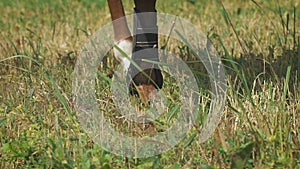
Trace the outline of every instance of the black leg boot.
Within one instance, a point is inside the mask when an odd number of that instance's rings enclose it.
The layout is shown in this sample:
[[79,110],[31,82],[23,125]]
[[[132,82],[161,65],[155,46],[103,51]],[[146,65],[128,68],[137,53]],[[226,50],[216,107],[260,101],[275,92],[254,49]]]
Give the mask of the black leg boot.
[[[135,8],[134,22],[133,51],[132,56],[132,60],[144,71],[142,72],[135,66],[131,63],[128,71],[127,78],[130,82],[129,90],[132,95],[137,94],[136,86],[147,85],[153,85],[157,89],[161,89],[163,85],[163,78],[160,70],[157,64],[149,63],[150,62],[145,60],[155,61],[153,62],[159,62],[158,51],[158,33],[157,20],[157,16],[156,12],[146,13],[141,13]],[[144,23],[151,20],[151,23],[156,23],[151,26]]]

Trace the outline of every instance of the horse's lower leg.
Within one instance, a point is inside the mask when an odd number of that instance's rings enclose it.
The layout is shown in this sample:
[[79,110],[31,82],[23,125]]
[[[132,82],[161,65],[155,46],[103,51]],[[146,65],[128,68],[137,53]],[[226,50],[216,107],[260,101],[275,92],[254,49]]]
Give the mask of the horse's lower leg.
[[[158,42],[156,20],[156,12],[155,8],[156,0],[134,0],[136,8],[134,12],[139,14],[135,16],[135,30],[134,43],[132,43],[132,38],[126,20],[124,11],[121,0],[108,0],[108,4],[113,22],[113,26],[115,38],[116,43],[120,49],[124,51],[131,58],[132,52],[136,53],[141,50],[142,55],[137,55],[133,54],[132,58],[135,61],[139,60],[144,59],[154,58],[154,61],[158,61],[158,51],[157,53]],[[161,73],[157,66],[151,65],[149,63],[141,62],[137,64],[142,68],[145,68],[144,64],[148,65],[146,67],[152,66],[152,68],[144,70],[145,74],[140,72],[130,63],[128,59],[121,54],[117,49],[114,49],[115,56],[123,65],[125,71],[128,70],[128,74],[131,81],[130,88],[131,95],[132,94],[138,93],[143,100],[147,100],[150,93],[158,88],[161,88],[163,83]],[[148,49],[148,47],[155,50],[151,50],[150,54],[145,53],[143,49]],[[151,33],[144,33],[142,32],[147,29],[148,30],[152,30]],[[153,13],[144,15],[143,12],[151,12]]]
[[[121,0],[107,0],[111,16],[113,23],[114,34],[114,38],[116,45],[130,57],[131,57],[133,45],[132,47],[132,39],[130,31],[127,24],[123,7],[122,2]],[[123,66],[125,72],[129,69],[130,61],[125,57],[123,55],[118,49],[114,48],[114,54],[117,60],[119,60]]]
[[[134,29],[134,39],[133,60],[137,62],[139,66],[143,69],[145,73],[139,72],[132,64],[129,69],[130,71],[129,73],[134,77],[132,79],[134,83],[131,86],[131,91],[133,93],[140,92],[142,98],[146,99],[149,98],[149,94],[157,89],[162,87],[163,83],[161,72],[158,67],[158,66],[141,60],[146,59],[154,61],[158,61],[158,36],[157,19],[156,12],[155,8],[156,0],[134,0],[135,4]],[[138,91],[135,90],[137,87]],[[134,85],[136,87],[132,87]]]
[[[156,7],[155,9],[156,4],[156,0],[134,0],[135,6],[135,10],[141,13],[146,12],[153,12],[153,14],[156,13]],[[147,16],[147,18],[143,18],[142,20],[146,22],[143,22],[143,26],[147,28],[153,27],[156,26],[157,23],[156,18],[155,16]]]
[[155,10],[156,0],[134,0],[135,5],[136,9],[137,9],[142,12],[155,12]]
[[113,23],[113,27],[114,31],[115,41],[118,42],[121,40],[131,38],[131,34],[128,27],[123,7],[122,2],[121,0],[107,0],[111,16]]

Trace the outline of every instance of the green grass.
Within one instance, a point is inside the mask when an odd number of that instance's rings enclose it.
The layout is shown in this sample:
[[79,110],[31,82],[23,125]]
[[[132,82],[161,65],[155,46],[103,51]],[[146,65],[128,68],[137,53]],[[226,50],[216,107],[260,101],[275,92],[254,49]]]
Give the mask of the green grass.
[[[219,126],[212,137],[206,142],[201,144],[197,142],[199,133],[209,105],[208,93],[205,88],[201,90],[203,102],[200,108],[200,116],[195,126],[184,140],[173,149],[155,157],[140,159],[123,158],[105,151],[92,141],[82,129],[77,120],[72,101],[72,74],[77,57],[85,42],[102,26],[110,21],[106,0],[90,0],[78,1],[64,0],[48,1],[44,0],[14,1],[1,0],[0,7],[0,168],[198,168],[300,168],[300,68],[300,15],[299,4],[295,1],[239,1],[235,0],[213,1],[158,1],[157,7],[158,11],[180,16],[190,21],[206,34],[212,41],[226,67],[228,88],[225,113]],[[168,113],[159,120],[150,132],[156,132],[164,129],[166,121],[172,121],[172,116],[176,117],[176,103],[179,93],[173,79],[167,76],[163,91],[169,94]],[[105,110],[117,128],[128,128],[129,123],[113,118],[117,113],[110,98],[109,83],[98,76],[96,94],[108,103],[99,105],[101,110]],[[193,57],[186,45],[171,40],[165,48],[184,58],[199,76],[199,86],[207,86],[202,71],[203,67],[193,63]],[[110,76],[117,62],[110,53],[105,60],[105,65],[99,68],[103,75]],[[128,14],[132,13],[133,3],[129,1],[123,1]],[[136,131],[144,133],[137,124],[135,127],[142,131]]]

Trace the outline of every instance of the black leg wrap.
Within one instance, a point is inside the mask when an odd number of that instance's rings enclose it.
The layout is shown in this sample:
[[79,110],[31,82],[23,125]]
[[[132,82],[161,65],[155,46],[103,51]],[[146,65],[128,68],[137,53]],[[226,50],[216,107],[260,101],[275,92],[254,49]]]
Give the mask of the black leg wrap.
[[[163,78],[160,70],[157,64],[153,63],[154,62],[159,62],[158,51],[158,28],[156,24],[157,22],[157,16],[156,12],[148,13],[141,13],[135,9],[134,22],[134,30],[133,45],[134,45],[133,49],[132,60],[145,72],[143,73],[135,66],[131,63],[128,71],[127,78],[130,82],[130,94],[137,94],[135,86],[152,84],[155,88],[160,89],[163,85]],[[153,25],[150,26],[149,27],[149,23],[153,23]],[[152,63],[149,62],[153,61]]]

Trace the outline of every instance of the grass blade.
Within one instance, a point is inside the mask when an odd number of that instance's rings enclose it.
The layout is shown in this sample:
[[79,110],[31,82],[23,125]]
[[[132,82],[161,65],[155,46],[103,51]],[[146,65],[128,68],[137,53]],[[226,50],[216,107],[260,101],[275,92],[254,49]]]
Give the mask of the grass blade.
[[62,94],[62,93],[57,84],[53,78],[50,74],[49,72],[45,72],[45,76],[51,83],[55,90],[56,96],[60,102],[63,106],[68,116],[72,122],[75,122],[73,118],[73,116],[71,112],[71,110],[67,101],[63,95]]

